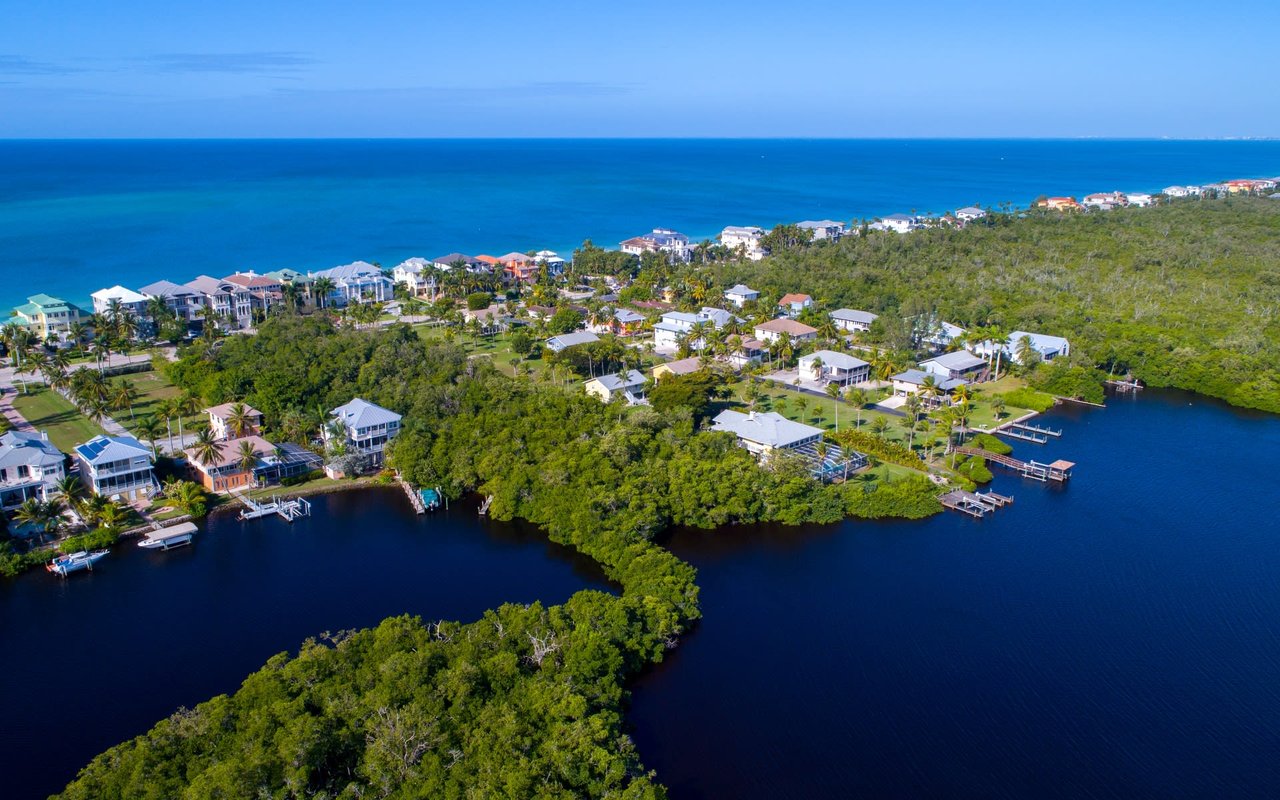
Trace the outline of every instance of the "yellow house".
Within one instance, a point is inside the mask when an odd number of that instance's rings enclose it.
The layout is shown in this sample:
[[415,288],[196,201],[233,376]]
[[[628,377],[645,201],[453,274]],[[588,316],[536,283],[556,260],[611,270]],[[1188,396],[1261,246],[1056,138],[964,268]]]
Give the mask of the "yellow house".
[[83,312],[76,306],[64,300],[44,294],[38,294],[28,298],[27,303],[14,309],[13,314],[17,322],[44,340],[52,338],[64,338],[72,324],[83,319]]
[[685,375],[699,371],[704,367],[700,357],[695,356],[657,365],[651,372],[656,383],[668,376]]

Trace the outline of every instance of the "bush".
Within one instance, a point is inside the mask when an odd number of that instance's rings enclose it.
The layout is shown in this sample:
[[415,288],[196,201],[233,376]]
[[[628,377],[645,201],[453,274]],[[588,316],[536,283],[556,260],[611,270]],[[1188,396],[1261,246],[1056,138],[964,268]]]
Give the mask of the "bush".
[[982,484],[989,483],[994,477],[987,466],[984,458],[980,456],[972,456],[962,462],[957,467],[957,471],[963,476],[976,483]]
[[927,478],[912,476],[904,479],[883,481],[869,487],[861,483],[849,483],[844,486],[844,512],[850,516],[864,518],[880,518],[891,517],[918,519],[940,512],[943,508],[937,499],[939,489]]
[[87,533],[68,537],[58,543],[58,549],[63,553],[69,553],[107,548],[115,544],[118,538],[118,534],[108,528],[98,528]]
[[295,486],[324,477],[324,470],[314,470],[301,475],[291,476],[281,479],[280,484],[283,486]]
[[467,295],[465,300],[468,310],[479,310],[488,308],[492,300],[492,296],[485,292],[476,292]]
[[1052,395],[1026,388],[1020,388],[1001,394],[1007,405],[1028,409],[1039,412],[1047,411],[1054,406],[1055,400]]
[[17,552],[11,542],[0,543],[0,575],[12,577],[17,575],[31,567],[41,565],[51,560],[55,554],[50,550],[43,550],[23,552]]
[[1089,402],[1102,403],[1105,396],[1102,383],[1104,373],[1078,365],[1072,366],[1061,360],[1039,365],[1028,379],[1031,385],[1038,389],[1058,396],[1082,399]]
[[865,431],[849,429],[834,435],[838,442],[844,449],[851,449],[864,454],[874,456],[884,461],[923,471],[927,470],[926,464],[912,451],[906,446]]
[[969,445],[989,452],[1003,455],[1007,455],[1011,453],[1014,448],[994,435],[985,433],[978,433],[970,440]]

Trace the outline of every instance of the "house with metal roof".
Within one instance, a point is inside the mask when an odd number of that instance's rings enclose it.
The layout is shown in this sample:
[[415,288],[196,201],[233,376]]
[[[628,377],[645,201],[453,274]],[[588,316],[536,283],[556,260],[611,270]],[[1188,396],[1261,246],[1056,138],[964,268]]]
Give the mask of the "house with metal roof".
[[901,234],[907,233],[919,227],[918,220],[914,217],[910,215],[900,213],[896,213],[885,216],[869,227],[879,230],[889,230]]
[[82,481],[89,490],[95,494],[134,501],[152,496],[159,488],[153,469],[151,450],[132,437],[99,435],[75,448],[75,455]]
[[920,339],[921,343],[929,345],[936,350],[944,350],[951,346],[953,342],[965,336],[966,329],[945,321],[935,321],[927,327]]
[[848,386],[867,381],[870,376],[870,364],[851,355],[830,350],[820,350],[799,358],[798,371],[802,379]]
[[814,477],[825,480],[841,476],[866,466],[865,455],[851,451],[847,453],[833,442],[820,447],[823,437],[822,429],[792,421],[775,412],[745,413],[725,409],[712,420],[711,430],[732,433],[740,445],[763,461],[784,453],[801,460],[808,468]]
[[[742,322],[742,320],[727,310],[709,307],[704,307],[695,313],[674,311],[663,313],[659,321],[653,325],[655,348],[671,350],[679,347],[680,339],[688,334],[698,326],[709,326],[717,330],[722,329],[734,322]],[[688,343],[693,350],[701,350],[705,343],[699,338]]]
[[392,279],[395,283],[404,285],[411,296],[416,297],[434,297],[438,288],[437,272],[438,266],[422,257],[413,257],[404,260],[392,270]]
[[648,404],[645,394],[646,377],[640,372],[634,369],[625,372],[608,374],[593,378],[583,383],[587,393],[598,398],[607,403],[619,397],[628,405]]
[[975,206],[970,206],[959,209],[955,211],[955,217],[963,222],[967,222],[983,218],[987,215],[987,212],[980,208]]
[[349,454],[357,455],[364,459],[366,466],[382,466],[386,443],[397,436],[401,428],[402,415],[359,398],[355,398],[330,412],[331,422],[322,431],[322,437],[329,448],[340,446]]
[[836,241],[846,234],[846,227],[845,223],[832,220],[806,220],[795,224],[798,229],[811,231],[813,241],[828,240]]
[[864,332],[869,330],[873,322],[878,319],[878,315],[865,311],[843,308],[830,312],[829,316],[836,328],[848,332]]
[[13,309],[13,313],[16,323],[23,326],[43,340],[65,341],[71,325],[84,320],[86,315],[77,306],[59,298],[42,293],[28,297],[28,302]]
[[47,500],[58,492],[56,483],[65,476],[65,455],[50,443],[47,434],[12,430],[0,435],[0,508],[7,511],[17,507],[28,499]]
[[189,322],[199,318],[200,311],[204,306],[204,295],[189,287],[166,280],[160,280],[142,287],[139,292],[149,298],[161,298],[176,318],[185,322]]
[[113,307],[131,313],[136,319],[144,319],[147,315],[147,306],[148,298],[145,294],[128,289],[120,285],[102,289],[92,293],[91,297],[94,313],[105,314],[110,313]]
[[740,309],[748,302],[753,302],[759,299],[759,292],[743,284],[737,284],[724,292],[724,296],[727,302]]
[[330,280],[334,286],[327,299],[326,305],[333,307],[343,307],[352,302],[383,302],[391,299],[394,295],[394,283],[392,279],[384,275],[379,267],[364,261],[357,261],[348,264],[309,273],[313,281],[323,278]]
[[969,381],[980,381],[985,378],[989,366],[987,361],[967,351],[960,350],[953,352],[945,353],[930,359],[920,362],[920,369],[941,379],[963,379]]
[[996,349],[1001,350],[1006,359],[1017,359],[1025,339],[1034,352],[1038,353],[1041,360],[1050,361],[1057,357],[1069,355],[1070,349],[1069,342],[1066,338],[1018,330],[1014,330],[1003,342],[998,344],[988,341],[966,345],[969,350],[975,354],[991,360],[994,356]]
[[652,232],[625,240],[620,243],[620,249],[625,253],[639,256],[649,252],[667,254],[669,261],[688,261],[692,252],[689,243],[689,239],[686,235],[670,229],[654,228]]
[[595,334],[584,330],[570,333],[553,336],[546,341],[546,346],[552,353],[559,353],[571,347],[597,342],[600,338]]
[[901,373],[894,375],[890,379],[894,394],[898,396],[918,395],[924,396],[924,387],[931,381],[936,390],[943,395],[949,394],[957,388],[968,383],[964,379],[941,378],[936,375],[917,369],[909,369]]

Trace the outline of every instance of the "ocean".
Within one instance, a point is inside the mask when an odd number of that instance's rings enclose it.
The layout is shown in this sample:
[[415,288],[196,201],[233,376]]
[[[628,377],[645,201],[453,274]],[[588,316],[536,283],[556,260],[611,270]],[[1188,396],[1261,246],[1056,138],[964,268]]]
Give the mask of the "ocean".
[[238,270],[321,269],[361,259],[391,266],[410,256],[432,257],[455,251],[492,254],[548,248],[567,254],[587,238],[604,247],[655,227],[674,227],[697,239],[713,237],[724,225],[760,225],[819,218],[846,220],[903,212],[939,212],[966,205],[1028,204],[1037,194],[1083,194],[1095,191],[1153,191],[1172,184],[1280,174],[1280,141],[1062,140],[229,140],[0,141],[0,250],[3,254],[0,306],[10,307],[41,291],[87,305],[91,291],[118,283],[132,289],[161,278],[183,282],[203,273],[221,277]]

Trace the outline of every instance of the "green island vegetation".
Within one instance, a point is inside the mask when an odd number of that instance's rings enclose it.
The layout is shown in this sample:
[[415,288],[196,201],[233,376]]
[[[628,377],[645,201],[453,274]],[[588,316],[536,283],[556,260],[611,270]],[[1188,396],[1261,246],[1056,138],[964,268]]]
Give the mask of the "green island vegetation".
[[[490,332],[460,312],[492,301],[521,316],[513,290],[495,298],[496,281],[449,272],[444,300],[406,302],[438,320],[427,325],[375,327],[381,309],[359,303],[339,323],[330,309],[299,316],[295,304],[259,324],[257,335],[194,343],[159,369],[165,392],[211,404],[242,399],[264,412],[272,438],[307,443],[324,420],[324,411],[358,396],[405,413],[405,428],[389,449],[389,464],[415,484],[487,495],[495,519],[526,519],[599,563],[618,592],[580,591],[561,606],[503,606],[468,624],[393,617],[372,630],[325,634],[271,660],[236,692],[175,713],[146,734],[97,756],[65,791],[65,797],[276,796],[349,797],[664,797],[622,729],[627,677],[662,658],[700,614],[695,571],[654,541],[668,526],[714,527],[747,522],[828,523],[847,517],[921,517],[938,512],[939,474],[969,488],[992,478],[984,457],[942,458],[959,436],[992,455],[1009,447],[982,429],[1052,406],[1057,396],[1100,402],[1107,377],[1134,376],[1150,385],[1191,389],[1242,406],[1280,412],[1280,335],[1274,305],[1280,278],[1280,203],[1246,197],[1088,214],[994,214],[961,230],[942,226],[905,235],[865,231],[837,242],[812,243],[796,226],[781,225],[765,237],[773,255],[755,263],[708,241],[697,246],[690,264],[671,264],[656,253],[639,258],[583,244],[562,280],[543,274],[522,294],[526,305],[552,309],[511,332]],[[892,415],[874,410],[885,389],[803,394],[765,377],[814,347],[782,338],[767,350],[767,364],[738,377],[708,368],[651,386],[651,408],[602,403],[580,392],[584,376],[654,364],[653,353],[612,338],[552,355],[540,341],[608,317],[608,306],[569,307],[557,298],[558,286],[603,285],[602,275],[620,278],[619,304],[645,302],[650,326],[662,309],[720,305],[723,288],[745,282],[762,295],[740,311],[748,325],[702,329],[680,341],[683,357],[702,336],[707,356],[727,356],[752,324],[772,317],[784,292],[809,292],[817,303],[798,317],[819,330],[819,343],[845,349],[825,312],[847,306],[881,315],[846,348],[870,362],[873,378],[884,380],[920,360],[923,337],[942,320],[963,326],[980,341],[1020,329],[1067,336],[1072,353],[1046,364],[1024,352],[996,367],[997,380],[942,397],[932,385]],[[725,406],[762,408],[824,428],[830,441],[867,454],[871,467],[840,483],[820,484],[786,456],[760,466],[726,434],[706,431],[705,420]]]

